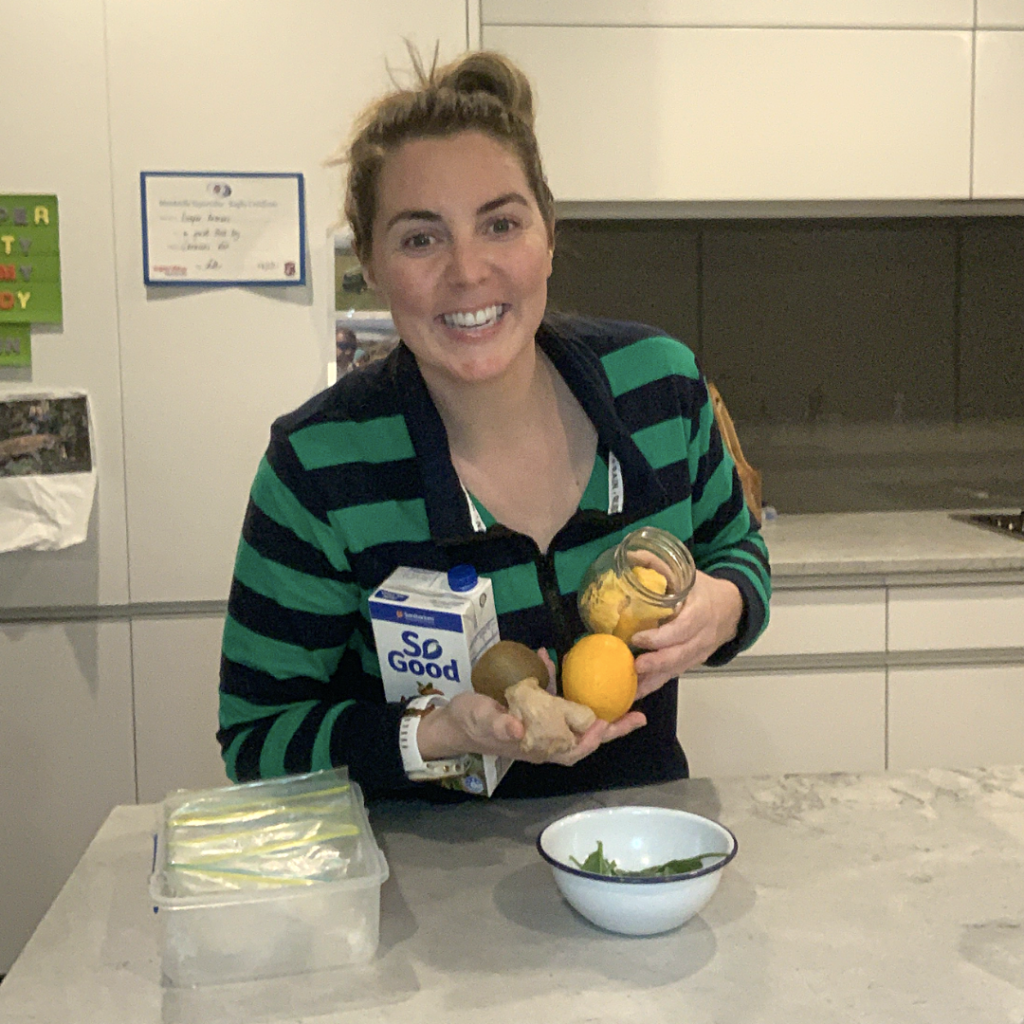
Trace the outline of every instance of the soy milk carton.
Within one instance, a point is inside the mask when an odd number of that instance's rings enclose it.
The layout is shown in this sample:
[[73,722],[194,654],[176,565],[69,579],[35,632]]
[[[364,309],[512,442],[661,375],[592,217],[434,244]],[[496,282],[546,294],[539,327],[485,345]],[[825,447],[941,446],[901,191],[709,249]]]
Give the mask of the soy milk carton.
[[[370,595],[369,606],[386,699],[393,702],[428,694],[440,694],[448,698],[471,689],[471,671],[478,658],[500,638],[490,579],[478,577],[472,566],[457,566],[447,573],[410,567],[399,567]],[[462,778],[446,780],[444,784],[477,794],[491,795],[512,761],[492,756],[472,755],[469,771]]]

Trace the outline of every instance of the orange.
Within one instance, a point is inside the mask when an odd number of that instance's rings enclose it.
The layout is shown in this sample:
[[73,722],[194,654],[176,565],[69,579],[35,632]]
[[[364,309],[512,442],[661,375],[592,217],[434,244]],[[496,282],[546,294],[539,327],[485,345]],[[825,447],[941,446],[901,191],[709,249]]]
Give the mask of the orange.
[[570,650],[563,661],[561,675],[563,696],[567,699],[590,707],[597,716],[607,721],[615,721],[628,711],[636,698],[637,678],[633,655],[625,642],[614,635],[597,633],[583,636]]

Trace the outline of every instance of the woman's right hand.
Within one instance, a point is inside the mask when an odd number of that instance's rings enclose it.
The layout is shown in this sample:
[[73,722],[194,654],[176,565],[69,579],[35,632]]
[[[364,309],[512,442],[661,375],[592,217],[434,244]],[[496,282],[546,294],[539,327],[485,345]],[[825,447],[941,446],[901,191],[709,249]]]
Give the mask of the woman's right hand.
[[449,704],[436,708],[422,718],[417,733],[417,740],[423,760],[433,760],[471,752],[501,756],[538,763],[546,761],[566,765],[574,764],[591,753],[604,743],[620,737],[646,724],[646,717],[640,712],[630,712],[615,722],[609,723],[599,719],[581,736],[571,751],[549,757],[523,753],[520,746],[524,733],[523,723],[492,698],[473,692],[463,692],[453,697]]

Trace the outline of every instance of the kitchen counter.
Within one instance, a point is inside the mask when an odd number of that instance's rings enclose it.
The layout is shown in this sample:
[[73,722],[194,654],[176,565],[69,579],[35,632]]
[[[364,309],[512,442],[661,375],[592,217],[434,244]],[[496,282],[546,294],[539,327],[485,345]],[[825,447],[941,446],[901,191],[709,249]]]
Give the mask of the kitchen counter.
[[[884,775],[838,774],[702,780],[581,797],[436,806],[391,801],[371,806],[371,822],[390,863],[391,876],[382,889],[381,942],[376,959],[366,967],[297,978],[178,991],[161,985],[156,920],[147,894],[156,806],[120,807],[113,811],[0,988],[0,1019],[9,1024],[292,1021],[308,1017],[332,1024],[502,1022],[517,1020],[645,1022],[835,1024],[1002,1024],[1024,1020],[1024,767],[963,771],[930,770]],[[600,803],[653,803],[690,809],[721,821],[737,834],[740,850],[705,912],[671,934],[640,939],[601,933],[563,903],[532,842],[543,825],[564,812]]]
[[764,524],[763,535],[769,548],[774,582],[784,585],[806,586],[812,577],[876,577],[884,583],[924,574],[949,574],[972,575],[982,579],[995,573],[1012,574],[1024,580],[1024,540],[954,520],[946,510],[915,512],[867,512],[783,515]]

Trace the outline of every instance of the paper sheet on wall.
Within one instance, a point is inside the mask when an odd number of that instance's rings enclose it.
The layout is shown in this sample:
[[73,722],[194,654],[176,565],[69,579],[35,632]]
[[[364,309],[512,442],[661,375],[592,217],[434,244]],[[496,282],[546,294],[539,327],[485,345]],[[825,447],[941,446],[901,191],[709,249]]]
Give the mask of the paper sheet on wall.
[[0,395],[0,552],[30,549],[42,551],[59,550],[85,541],[96,488],[88,398],[84,392],[67,390],[5,390]]

